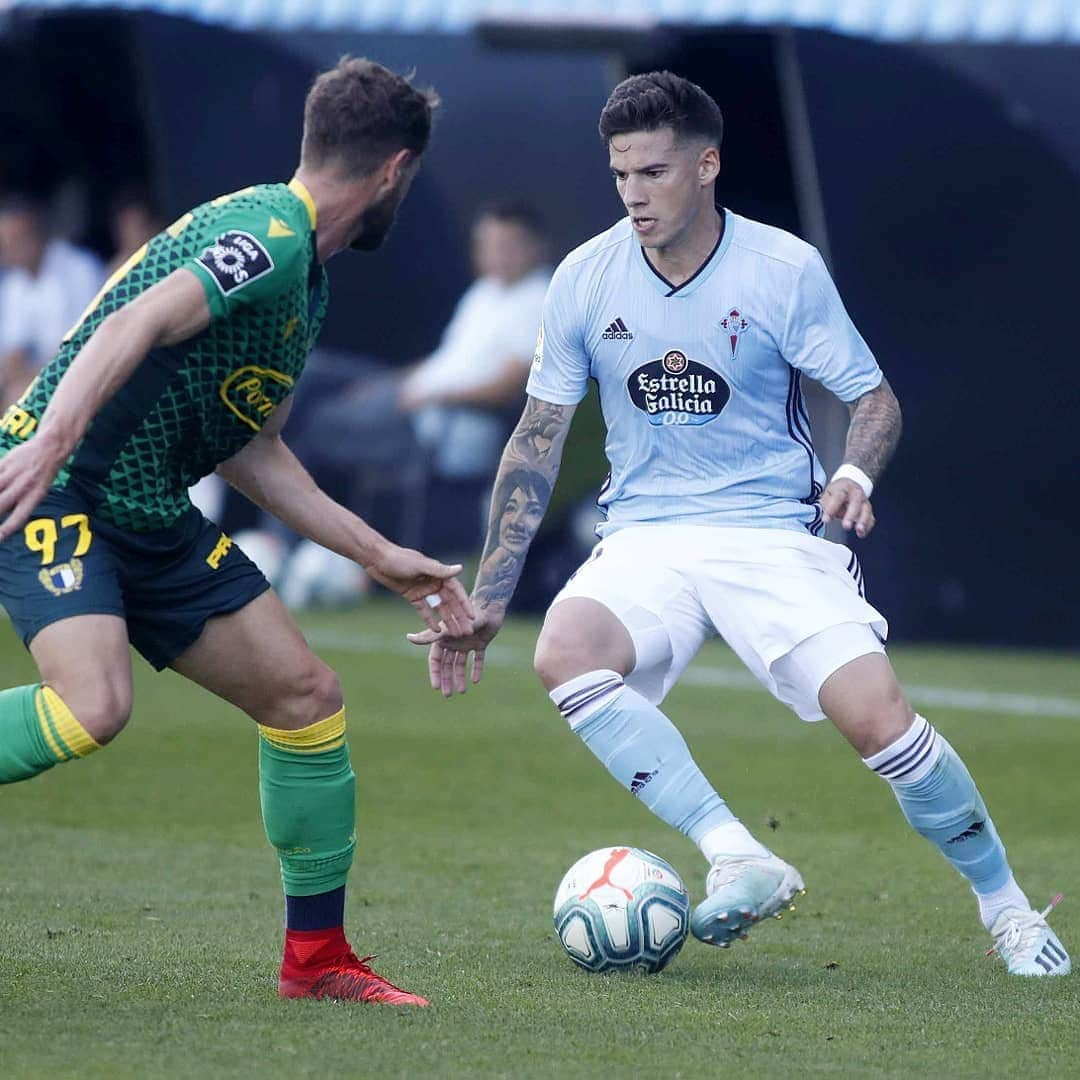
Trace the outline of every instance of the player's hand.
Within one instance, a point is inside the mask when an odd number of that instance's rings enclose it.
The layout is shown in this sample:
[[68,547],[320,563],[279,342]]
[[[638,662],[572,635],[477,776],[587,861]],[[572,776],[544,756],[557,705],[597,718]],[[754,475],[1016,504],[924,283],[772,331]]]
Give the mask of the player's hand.
[[407,635],[409,642],[419,646],[429,646],[428,665],[431,687],[448,699],[455,693],[466,693],[468,657],[472,655],[471,680],[473,684],[479,683],[483,673],[486,649],[501,627],[503,618],[488,610],[481,610],[476,615],[471,632],[464,635],[454,635],[446,626]]
[[5,540],[22,526],[45,495],[70,452],[70,448],[60,440],[50,438],[47,432],[40,432],[37,436],[9,451],[0,461],[0,540]]
[[853,527],[858,538],[865,538],[874,527],[875,519],[871,503],[857,483],[849,478],[842,478],[833,481],[826,487],[820,499],[820,504],[826,524],[834,519],[840,521],[844,529],[850,531]]
[[430,629],[437,633],[442,625],[455,634],[467,634],[472,631],[474,614],[472,603],[457,576],[464,568],[459,564],[448,565],[430,558],[417,551],[388,543],[377,555],[371,564],[364,567],[367,573],[381,584],[406,599],[416,610]]

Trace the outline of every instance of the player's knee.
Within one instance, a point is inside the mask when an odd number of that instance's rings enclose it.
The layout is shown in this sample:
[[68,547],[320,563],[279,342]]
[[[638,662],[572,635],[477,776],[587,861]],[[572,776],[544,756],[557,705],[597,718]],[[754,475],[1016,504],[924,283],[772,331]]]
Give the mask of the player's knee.
[[635,668],[635,643],[627,629],[609,609],[599,602],[583,597],[574,597],[558,603],[550,610],[541,630],[534,655],[534,669],[546,688],[550,691],[570,680],[595,670],[612,670],[624,676]]
[[130,683],[123,680],[104,680],[94,683],[83,683],[77,686],[54,685],[54,689],[81,727],[100,745],[105,745],[117,736],[126,725],[130,717],[132,705],[132,693]]
[[319,670],[314,677],[314,684],[312,695],[320,719],[324,719],[340,711],[343,707],[343,696],[340,682],[335,672],[327,665],[320,661]]
[[546,620],[539,636],[534,654],[534,670],[549,691],[572,679],[594,670],[613,670],[625,676],[635,667],[635,645],[625,627],[611,614],[593,602],[570,600],[556,605]]
[[545,628],[539,637],[534,654],[534,670],[547,690],[551,690],[573,678],[600,667],[607,667],[594,654],[594,647],[579,635],[560,630],[553,630]]
[[845,734],[862,757],[869,757],[892,745],[906,733],[914,720],[914,714],[899,684],[894,679],[886,684],[875,688],[865,699],[862,722]]
[[561,646],[557,636],[544,630],[540,634],[534,651],[533,666],[535,672],[546,689],[550,690],[567,680],[562,675],[565,662],[565,651]]
[[270,726],[285,726],[294,729],[310,726],[339,712],[344,705],[340,683],[336,674],[328,665],[312,654],[304,669],[294,681],[288,701],[286,723]]

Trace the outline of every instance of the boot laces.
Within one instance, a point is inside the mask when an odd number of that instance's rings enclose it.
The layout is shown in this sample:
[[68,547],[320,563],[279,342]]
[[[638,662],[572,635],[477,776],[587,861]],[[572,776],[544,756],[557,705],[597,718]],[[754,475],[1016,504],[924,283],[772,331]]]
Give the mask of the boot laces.
[[1048,929],[1046,919],[1050,912],[1063,900],[1063,894],[1059,893],[1053,898],[1048,906],[1041,912],[1033,910],[1010,918],[1002,932],[996,936],[994,945],[987,951],[986,955],[992,955],[996,952],[1000,954],[1008,954],[1031,947],[1044,929]]

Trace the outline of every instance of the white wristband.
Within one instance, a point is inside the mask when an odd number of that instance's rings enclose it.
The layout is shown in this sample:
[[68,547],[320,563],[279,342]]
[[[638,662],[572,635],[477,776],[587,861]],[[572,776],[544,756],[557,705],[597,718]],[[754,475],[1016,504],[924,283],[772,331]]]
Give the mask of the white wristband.
[[840,466],[832,476],[832,482],[841,479],[849,479],[855,482],[863,491],[866,498],[870,498],[874,487],[873,482],[865,472],[853,464],[845,463]]

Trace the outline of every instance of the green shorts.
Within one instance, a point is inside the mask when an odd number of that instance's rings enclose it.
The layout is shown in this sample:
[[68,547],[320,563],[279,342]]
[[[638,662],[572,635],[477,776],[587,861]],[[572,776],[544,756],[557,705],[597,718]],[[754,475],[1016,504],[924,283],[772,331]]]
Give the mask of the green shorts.
[[208,619],[240,609],[268,589],[270,584],[249,558],[195,508],[169,528],[143,533],[125,531],[95,516],[86,501],[76,492],[53,490],[42,500],[25,526],[0,545],[0,600],[26,646],[45,626],[70,617],[89,614],[113,614],[125,619],[131,644],[158,670],[165,668],[198,639]]

